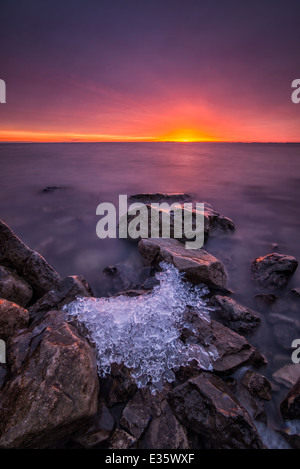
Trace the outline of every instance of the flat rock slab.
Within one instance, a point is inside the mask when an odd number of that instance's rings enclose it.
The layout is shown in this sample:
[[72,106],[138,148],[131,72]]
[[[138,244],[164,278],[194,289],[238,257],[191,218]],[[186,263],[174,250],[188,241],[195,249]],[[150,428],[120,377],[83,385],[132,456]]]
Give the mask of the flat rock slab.
[[254,280],[256,280],[258,284],[264,287],[279,288],[285,287],[298,266],[298,262],[296,258],[292,256],[275,253],[272,253],[265,256],[257,258],[252,262],[252,275]]
[[224,382],[220,378],[209,373],[201,373],[200,375],[173,389],[169,396],[169,402],[175,414],[180,422],[188,428],[205,438],[210,446],[214,449],[258,449],[263,448],[263,444],[255,427],[247,411],[243,408]]
[[174,265],[180,272],[185,274],[186,279],[196,283],[204,283],[210,286],[221,288],[225,288],[227,277],[223,264],[216,258],[203,249],[199,249],[187,250],[185,246],[175,239],[142,239],[139,243],[138,247],[141,254],[147,263],[153,265],[158,265],[160,261],[164,261]]

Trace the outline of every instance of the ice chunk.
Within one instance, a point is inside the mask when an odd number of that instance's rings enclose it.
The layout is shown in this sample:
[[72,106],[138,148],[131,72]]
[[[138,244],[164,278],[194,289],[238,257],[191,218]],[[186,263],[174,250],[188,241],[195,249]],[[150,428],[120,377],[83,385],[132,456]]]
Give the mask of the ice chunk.
[[109,372],[111,363],[124,364],[133,371],[131,373],[139,388],[149,384],[152,390],[161,389],[163,382],[172,382],[175,377],[173,370],[181,366],[187,365],[190,360],[196,359],[202,368],[207,370],[212,368],[212,363],[217,357],[216,350],[202,347],[194,344],[184,344],[180,339],[181,329],[186,322],[183,313],[187,305],[195,308],[199,315],[209,321],[209,308],[204,296],[209,291],[205,285],[195,286],[183,280],[182,276],[175,267],[166,263],[161,263],[162,272],[156,274],[159,283],[150,294],[133,297],[121,296],[109,298],[80,298],[64,307],[68,314],[84,324],[89,332],[90,338],[96,345],[99,372],[102,376]]

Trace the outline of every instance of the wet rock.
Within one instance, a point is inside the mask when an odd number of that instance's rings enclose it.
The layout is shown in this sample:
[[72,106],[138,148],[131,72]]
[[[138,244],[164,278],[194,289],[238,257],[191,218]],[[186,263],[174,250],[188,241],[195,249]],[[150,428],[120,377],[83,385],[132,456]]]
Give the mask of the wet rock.
[[280,405],[281,413],[284,419],[300,419],[300,379],[297,380],[297,381],[289,392],[286,397]]
[[26,307],[30,301],[32,297],[33,293],[31,286],[22,278],[17,275],[13,270],[7,267],[0,266],[0,297],[13,302],[21,306]]
[[88,449],[92,448],[103,447],[103,444],[108,441],[113,430],[115,423],[114,419],[109,410],[103,401],[100,401],[98,407],[98,411],[96,416],[92,420],[90,426],[86,429],[79,430],[73,438],[73,441]]
[[266,360],[245,338],[218,322],[213,320],[209,322],[200,317],[194,309],[186,309],[185,314],[187,319],[193,327],[183,328],[181,337],[183,341],[187,343],[191,342],[195,342],[199,344],[207,350],[215,350],[216,357],[212,365],[214,373],[230,374],[237,370],[239,367],[250,364],[254,366],[261,366],[266,364]]
[[279,430],[278,433],[280,433],[285,439],[292,449],[300,449],[300,433],[290,434],[287,429],[287,431],[283,431]]
[[151,272],[151,267],[146,267],[142,269],[137,269],[128,264],[120,263],[114,266],[110,266],[106,267],[103,271],[104,275],[111,280],[114,291],[122,291],[132,289],[138,289],[149,276]]
[[251,419],[247,411],[243,408],[224,382],[219,378],[209,373],[201,373],[200,375],[175,388],[169,395],[169,402],[173,411],[180,422],[188,428],[206,438],[214,449],[242,449],[249,448],[256,449],[263,448],[263,444]]
[[29,315],[27,310],[16,304],[6,300],[0,298],[0,339],[5,340],[15,335],[19,330],[27,327],[29,322]]
[[143,394],[138,390],[133,397],[128,403],[124,409],[120,423],[123,427],[131,433],[135,438],[139,439],[147,427],[152,417],[152,413],[149,407],[145,403],[143,398]]
[[258,420],[266,424],[267,424],[267,416],[264,405],[264,401],[269,401],[271,398],[271,386],[267,379],[262,375],[253,371],[247,370],[242,379],[241,384],[238,395],[238,398],[241,403],[248,411],[254,420]]
[[167,401],[165,399],[161,405],[161,415],[153,417],[141,443],[141,448],[148,449],[188,449],[190,447],[186,431],[174,415]]
[[138,246],[141,253],[147,263],[156,266],[159,262],[164,261],[174,265],[180,272],[185,274],[186,279],[196,283],[203,283],[220,288],[225,288],[226,284],[226,275],[224,267],[220,261],[203,249],[188,250],[178,241],[174,239],[144,239],[140,241]]
[[191,196],[187,194],[183,193],[140,193],[138,194],[130,195],[129,200],[132,202],[150,203],[153,202],[157,203],[166,202],[170,203],[177,202],[181,202],[179,203],[191,201]]
[[224,296],[219,295],[215,295],[212,299],[212,303],[217,307],[217,314],[222,323],[228,327],[236,332],[243,334],[248,334],[254,331],[260,324],[261,319],[257,313],[246,307],[240,304],[231,298]]
[[269,381],[262,375],[258,373],[251,370],[247,370],[243,377],[242,381],[242,385],[247,388],[251,395],[260,399],[267,401],[271,400],[272,393],[271,388]]
[[105,383],[105,386],[109,389],[107,398],[108,406],[111,407],[115,404],[123,403],[133,396],[137,389],[136,385],[133,378],[131,376],[130,371],[126,366],[113,363],[111,366],[111,371],[110,376],[104,379]]
[[290,386],[295,384],[300,377],[300,364],[289,364],[282,367],[275,372],[274,372],[272,376],[273,378],[277,383],[285,385],[286,387],[290,387]]
[[0,263],[11,268],[16,270],[17,274],[26,280],[32,288],[35,295],[39,297],[43,295],[55,286],[60,278],[58,274],[46,261],[41,255],[27,247],[12,231],[5,223],[0,220]]
[[62,439],[76,431],[96,414],[98,401],[98,380],[95,354],[85,339],[81,337],[73,326],[67,323],[63,313],[55,311],[46,314],[42,321],[33,323],[31,327],[10,341],[7,356],[7,362],[10,369],[10,375],[1,391],[1,400],[2,406],[1,417],[0,448],[42,448],[54,446]]
[[28,309],[31,315],[34,316],[35,314],[57,309],[60,310],[64,305],[69,303],[73,301],[78,297],[88,297],[92,296],[92,292],[89,285],[83,276],[68,276],[58,281],[55,288],[49,291],[32,305]]
[[41,190],[41,192],[46,193],[52,193],[60,190],[64,188],[60,186],[47,186]]
[[116,429],[113,434],[110,440],[109,450],[110,449],[128,449],[135,448],[137,444],[137,440],[134,437],[123,430],[119,429]]
[[298,262],[295,257],[276,253],[272,253],[262,257],[255,259],[252,264],[252,273],[253,277],[257,282],[260,285],[264,287],[279,288],[285,287],[298,266]]

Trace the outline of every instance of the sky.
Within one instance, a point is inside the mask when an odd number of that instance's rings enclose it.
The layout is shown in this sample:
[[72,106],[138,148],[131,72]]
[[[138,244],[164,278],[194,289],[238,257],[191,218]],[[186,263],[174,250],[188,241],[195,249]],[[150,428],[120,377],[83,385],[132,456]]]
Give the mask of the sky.
[[294,0],[72,0],[0,0],[0,78],[6,82],[6,104],[0,104],[0,141],[229,141],[300,142],[300,104],[294,104],[291,99],[293,79],[300,78],[300,0]]

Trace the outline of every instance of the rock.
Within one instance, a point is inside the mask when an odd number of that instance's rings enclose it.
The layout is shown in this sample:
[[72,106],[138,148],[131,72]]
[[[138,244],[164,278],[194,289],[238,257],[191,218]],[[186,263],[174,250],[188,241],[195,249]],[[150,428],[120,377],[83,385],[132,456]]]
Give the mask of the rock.
[[247,334],[253,332],[260,324],[261,319],[260,319],[259,315],[250,309],[238,303],[231,298],[224,296],[219,295],[215,295],[212,299],[212,303],[217,307],[217,313],[218,317],[222,322],[225,325],[236,332],[243,334]]
[[98,380],[95,354],[85,339],[80,336],[74,327],[66,322],[65,314],[54,311],[46,314],[42,321],[33,323],[31,327],[11,340],[8,347],[7,360],[10,371],[10,375],[1,391],[1,398],[2,408],[1,415],[0,448],[41,448],[52,447],[87,423],[97,413],[98,395]]
[[111,434],[113,430],[115,423],[114,419],[109,410],[103,401],[99,401],[98,410],[97,414],[91,422],[90,426],[86,430],[86,428],[79,430],[73,438],[73,441],[88,449],[92,448],[103,447],[103,444],[108,441]]
[[287,395],[286,397],[280,405],[281,413],[284,419],[300,419],[300,378],[299,378]]
[[142,269],[137,269],[127,264],[119,263],[114,266],[109,266],[104,269],[103,272],[107,278],[111,280],[113,287],[114,291],[122,291],[132,289],[139,289],[143,283],[149,276],[151,272],[151,267],[146,267]]
[[179,386],[175,387],[169,396],[169,402],[173,411],[180,422],[186,427],[199,434],[206,439],[213,449],[259,449],[263,448],[263,444],[251,419],[246,410],[242,407],[226,385],[220,378],[209,373],[201,373],[196,377]]
[[247,388],[251,395],[257,398],[267,401],[271,400],[272,393],[270,384],[268,380],[262,375],[258,373],[251,370],[247,370],[242,379],[242,385]]
[[52,193],[57,191],[63,189],[61,186],[48,186],[44,188],[40,191],[42,192],[45,193]]
[[157,203],[168,202],[168,203],[181,202],[179,203],[191,201],[191,196],[187,194],[183,193],[140,193],[138,194],[130,195],[129,200],[132,202],[150,203],[153,202]]
[[41,255],[27,247],[12,231],[5,223],[0,220],[0,263],[11,268],[16,270],[17,274],[26,280],[32,288],[35,295],[39,297],[43,295],[56,285],[60,278],[58,273],[51,267]]
[[238,398],[241,403],[247,410],[254,420],[258,420],[266,424],[267,424],[267,416],[264,405],[264,401],[267,401],[271,399],[271,386],[267,379],[262,375],[250,370],[247,370],[242,379],[242,380],[238,395]]
[[139,439],[147,427],[152,417],[152,413],[150,409],[146,404],[143,398],[141,391],[137,391],[136,393],[126,406],[123,411],[121,421],[120,419],[120,424],[127,430],[137,439]]
[[104,379],[105,385],[108,389],[108,396],[107,398],[108,406],[111,407],[115,404],[123,403],[133,396],[137,389],[134,379],[130,376],[130,370],[126,366],[113,363],[111,366],[111,371],[110,376]]
[[295,257],[276,253],[272,253],[262,257],[255,259],[252,264],[252,271],[253,277],[262,287],[282,288],[286,286],[290,278],[293,274],[298,266],[298,262]]
[[276,295],[272,294],[256,294],[255,297],[256,304],[259,309],[266,310],[267,308],[267,310],[271,309],[276,302],[277,302],[278,298]]
[[2,298],[13,302],[23,307],[26,307],[30,301],[32,297],[33,293],[31,286],[22,278],[17,275],[13,270],[7,267],[0,266],[0,298]]
[[110,449],[128,449],[135,448],[137,443],[137,440],[132,436],[123,430],[119,429],[116,429],[113,434],[110,440],[109,450]]
[[176,418],[173,413],[167,401],[165,399],[161,405],[161,415],[153,417],[141,443],[141,448],[146,449],[190,449],[186,431]]
[[285,439],[292,449],[300,449],[300,433],[290,434],[286,431],[278,430],[278,434],[279,432]]
[[29,322],[29,314],[27,310],[16,304],[6,300],[0,298],[0,339],[5,340],[15,335],[17,332],[19,330],[27,327]]
[[288,364],[290,365],[286,365],[274,372],[272,376],[275,381],[288,387],[295,384],[300,377],[300,364]]
[[251,364],[254,366],[261,366],[266,364],[266,360],[255,348],[251,346],[245,338],[218,322],[213,320],[209,322],[200,317],[194,309],[187,309],[185,313],[187,321],[192,324],[192,328],[183,328],[181,339],[187,343],[195,341],[207,350],[215,350],[216,357],[212,365],[214,373],[230,374],[237,370],[239,367]]
[[178,241],[174,239],[142,239],[138,245],[140,252],[147,263],[156,266],[159,262],[164,261],[174,265],[180,272],[185,274],[186,279],[196,283],[204,283],[217,288],[225,288],[226,284],[226,275],[224,267],[220,261],[203,249],[188,250]]
[[58,281],[55,288],[49,291],[32,305],[28,309],[32,317],[37,313],[39,313],[57,309],[60,310],[64,305],[69,303],[73,301],[78,297],[88,297],[92,296],[92,292],[89,285],[83,276],[68,276]]

